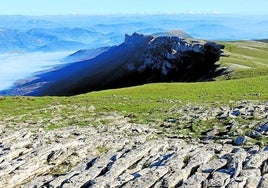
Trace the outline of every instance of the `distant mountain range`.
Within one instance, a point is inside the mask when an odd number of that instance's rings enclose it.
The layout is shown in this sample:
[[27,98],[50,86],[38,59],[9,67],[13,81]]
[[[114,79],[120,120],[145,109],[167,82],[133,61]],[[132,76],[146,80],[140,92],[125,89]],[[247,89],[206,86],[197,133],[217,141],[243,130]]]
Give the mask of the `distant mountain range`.
[[86,49],[108,45],[113,45],[120,41],[121,36],[117,35],[110,34],[110,35],[99,33],[80,28],[67,28],[63,27],[63,28],[50,29],[38,28],[23,32],[17,30],[1,29],[0,32],[0,52],[4,53],[7,52],[14,52],[18,51],[25,52],[33,52],[40,51],[44,52],[59,51],[67,51],[71,50],[75,51],[81,49]]
[[[153,36],[157,38],[166,37],[179,37],[209,40],[215,41],[220,40],[260,40],[268,38],[268,15],[257,16],[248,15],[223,15],[173,14],[167,14],[165,15],[103,15],[99,16],[75,15],[53,16],[0,16],[0,65],[2,69],[0,80],[1,89],[9,88],[16,79],[23,79],[28,76],[36,75],[35,71],[43,71],[57,65],[67,63],[89,61],[96,58],[102,54],[106,54],[112,51],[123,43],[125,34],[131,34],[135,32]],[[23,66],[23,73],[19,74],[20,66]],[[67,58],[66,54],[71,54]],[[53,58],[49,58],[50,54]]]
[[98,48],[85,50],[80,50],[70,55],[63,59],[65,60],[62,61],[69,62],[75,62],[82,61],[94,58],[99,55],[110,49],[112,47],[102,47]]
[[135,15],[83,16],[43,16],[39,17],[27,16],[0,16],[0,53],[23,51],[24,52],[42,51],[47,52],[53,51],[72,50],[76,51],[84,48],[88,49],[119,44],[124,41],[124,33],[130,34],[134,32],[147,34],[158,33],[174,30],[182,30],[192,37],[210,40],[231,40],[254,39],[259,39],[268,38],[268,16],[222,15],[174,15]]

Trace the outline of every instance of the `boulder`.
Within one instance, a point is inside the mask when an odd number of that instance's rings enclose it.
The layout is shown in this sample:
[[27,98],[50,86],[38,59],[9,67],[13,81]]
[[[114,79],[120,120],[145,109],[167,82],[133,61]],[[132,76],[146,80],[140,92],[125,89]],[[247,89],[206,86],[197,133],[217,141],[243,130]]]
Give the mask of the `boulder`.
[[240,136],[236,138],[233,140],[234,145],[240,146],[241,145],[245,144],[247,140],[248,139],[244,136]]

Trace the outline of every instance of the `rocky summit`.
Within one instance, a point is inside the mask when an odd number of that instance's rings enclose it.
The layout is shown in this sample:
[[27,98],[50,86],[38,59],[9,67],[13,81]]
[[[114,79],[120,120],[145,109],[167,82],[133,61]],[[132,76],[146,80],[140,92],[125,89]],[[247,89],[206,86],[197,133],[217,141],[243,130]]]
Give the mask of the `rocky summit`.
[[[154,125],[132,123],[130,117],[124,117],[114,112],[109,112],[95,119],[92,123],[98,122],[98,126],[90,125],[82,127],[76,125],[51,130],[43,127],[45,120],[35,122],[29,118],[25,122],[15,123],[17,118],[21,119],[24,117],[6,117],[0,121],[0,187],[23,187],[27,188],[42,187],[54,188],[59,187],[65,188],[78,187],[125,187],[150,188],[187,187],[191,188],[224,187],[230,188],[245,187],[255,187],[264,188],[268,187],[268,148],[260,143],[256,144],[261,137],[267,137],[268,131],[268,104],[245,101],[241,101],[236,104],[214,107],[187,105],[174,109],[173,118],[167,118],[165,122]],[[169,130],[177,126],[176,122],[192,124],[189,122],[202,119],[207,120],[217,119],[224,122],[225,130],[213,130],[204,132],[202,137],[198,138],[193,136],[177,135],[172,134]],[[238,122],[239,118],[250,119],[254,116],[258,122],[246,125],[245,122]],[[61,120],[56,115],[48,121],[58,124]],[[54,106],[55,112],[66,109],[64,106]],[[88,113],[94,113],[95,109],[93,105],[88,109]],[[247,127],[248,133],[240,132]]]
[[123,43],[117,46],[110,47],[102,53],[98,52],[96,56],[92,55],[88,59],[84,57],[80,59],[87,59],[61,67],[59,67],[34,77],[17,82],[15,87],[9,91],[5,91],[5,94],[12,95],[31,95],[35,96],[52,95],[73,95],[98,90],[130,86],[154,82],[189,81],[199,81],[211,79],[215,75],[215,71],[217,67],[215,64],[221,55],[223,46],[215,43],[192,39],[186,39],[171,35],[163,36],[144,35],[135,33],[132,35],[126,35]]

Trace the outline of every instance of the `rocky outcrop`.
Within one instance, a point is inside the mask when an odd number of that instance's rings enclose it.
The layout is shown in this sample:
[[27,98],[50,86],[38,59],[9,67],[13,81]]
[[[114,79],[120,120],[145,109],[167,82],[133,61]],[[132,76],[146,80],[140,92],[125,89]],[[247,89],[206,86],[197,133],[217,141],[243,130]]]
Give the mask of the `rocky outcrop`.
[[[224,118],[219,114],[228,114],[228,119],[238,121],[239,116],[243,116],[244,119],[249,118],[253,115],[262,122],[248,125],[247,130],[251,129],[257,132],[263,137],[267,137],[268,104],[258,104],[246,101],[241,101],[235,106],[224,105],[213,108],[202,106],[185,105],[177,109],[178,119],[168,118],[164,126],[131,123],[130,117],[124,117],[112,112],[104,114],[94,120],[90,119],[87,126],[71,126],[50,130],[44,117],[42,122],[34,122],[30,116],[24,117],[10,117],[0,120],[0,187],[108,187],[210,187],[258,187],[265,188],[268,184],[268,151],[267,144],[254,144],[260,139],[255,139],[255,143],[246,142],[240,145],[234,144],[232,135],[228,132],[214,134],[207,132],[199,139],[185,137],[169,132],[168,127],[172,126],[179,130],[179,125],[174,124],[178,121],[189,125],[198,118],[210,120],[214,118]],[[51,123],[61,126],[60,122],[67,124],[64,119],[59,119],[56,113],[67,107],[63,106],[53,106],[53,117],[47,117]],[[76,106],[74,111],[80,113],[75,116],[70,117],[73,121],[80,122],[84,120],[84,116],[80,116],[81,110],[85,110],[89,114],[95,111],[93,105],[88,109],[79,108]],[[247,126],[236,122],[230,130]],[[236,107],[240,112],[238,116],[230,116]],[[44,109],[40,113],[51,109]],[[98,127],[93,123],[98,122]],[[22,122],[18,123],[17,118]],[[229,122],[226,126],[230,126]]]
[[[188,143],[180,139],[148,139],[154,130],[147,128],[140,128],[142,132],[129,131],[128,135],[124,135],[115,129],[107,127],[106,133],[92,127],[80,129],[76,127],[70,127],[54,131],[38,130],[32,131],[20,130],[13,132],[12,136],[2,140],[0,150],[1,154],[0,187],[12,187],[22,185],[22,187],[135,187],[244,187],[256,187],[259,185],[267,185],[267,163],[268,153],[267,148],[261,148],[256,146],[246,147],[234,146],[230,144],[210,143]],[[121,130],[134,125],[125,125],[118,128]],[[100,149],[105,146],[107,149]]]
[[6,92],[6,94],[13,95],[73,95],[87,92],[95,90],[100,90],[110,88],[114,88],[137,85],[146,83],[157,82],[184,81],[198,81],[210,79],[215,73],[216,67],[215,62],[219,60],[223,46],[212,42],[200,41],[192,39],[185,39],[174,36],[161,36],[143,35],[135,33],[134,34],[125,36],[125,42],[118,46],[114,46],[95,56],[90,59],[82,57],[87,60],[74,63],[46,72],[31,79],[25,80],[17,83],[16,87]]

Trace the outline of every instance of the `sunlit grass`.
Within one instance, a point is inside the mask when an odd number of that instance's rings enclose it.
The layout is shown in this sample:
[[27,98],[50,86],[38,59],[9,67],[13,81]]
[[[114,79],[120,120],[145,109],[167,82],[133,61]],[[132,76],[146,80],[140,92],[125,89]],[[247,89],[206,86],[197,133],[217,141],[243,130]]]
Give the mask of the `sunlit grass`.
[[[179,83],[157,83],[119,89],[92,92],[85,94],[69,97],[4,97],[0,98],[0,118],[3,124],[14,126],[17,124],[25,123],[29,126],[41,126],[49,130],[72,125],[83,126],[91,125],[96,126],[100,123],[111,123],[105,119],[101,119],[105,114],[113,112],[126,117],[129,117],[130,121],[141,123],[146,123],[162,121],[173,115],[170,109],[173,109],[187,104],[210,105],[219,105],[232,103],[232,101],[251,100],[268,101],[268,70],[264,64],[267,63],[267,58],[266,45],[262,46],[258,43],[255,44],[256,52],[248,53],[248,49],[241,47],[241,43],[247,46],[251,45],[250,48],[254,48],[254,42],[225,42],[226,49],[224,53],[229,53],[230,57],[224,57],[218,62],[228,66],[234,64],[238,64],[249,68],[236,68],[229,74],[218,78],[213,82]],[[203,127],[192,126],[192,131],[196,130],[209,129],[205,123]],[[245,62],[245,54],[251,61]],[[188,128],[184,129],[187,133],[192,132]],[[251,55],[251,59],[247,56]]]
[[[32,119],[53,117],[56,114],[61,117],[65,117],[64,114],[68,117],[75,113],[79,116],[83,117],[83,113],[89,113],[87,109],[94,105],[96,112],[110,112],[112,111],[120,113],[124,115],[131,115],[138,119],[142,119],[146,121],[146,116],[149,119],[159,116],[170,108],[175,105],[182,105],[188,103],[210,103],[214,102],[223,103],[228,103],[229,101],[246,100],[268,100],[268,76],[260,76],[262,77],[247,78],[243,79],[222,81],[210,82],[186,83],[158,83],[120,89],[108,90],[96,92],[70,97],[6,97],[0,101],[0,108],[1,118],[3,119],[8,116],[21,116],[25,119],[32,117],[37,117]],[[82,108],[86,110],[78,110]]]
[[225,56],[220,58],[219,65],[228,67],[231,73],[222,77],[217,78],[218,80],[227,79],[235,79],[251,77],[259,76],[264,75],[268,75],[268,43],[253,41],[239,41],[235,42],[220,42],[226,46],[224,50]]

